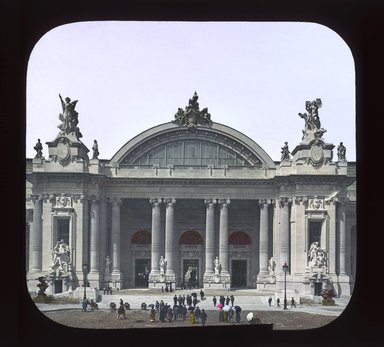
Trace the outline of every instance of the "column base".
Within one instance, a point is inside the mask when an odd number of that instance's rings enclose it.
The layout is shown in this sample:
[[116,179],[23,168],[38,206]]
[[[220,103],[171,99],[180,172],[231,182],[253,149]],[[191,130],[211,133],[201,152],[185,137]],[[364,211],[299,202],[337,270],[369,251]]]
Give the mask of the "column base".
[[230,289],[231,285],[230,277],[229,273],[213,274],[215,273],[205,273],[203,279],[203,286],[204,288],[217,289]]
[[[119,271],[113,271],[111,275],[110,274],[110,279],[109,283],[106,283],[106,285],[112,288],[113,289],[118,290],[122,289],[123,285],[123,277],[121,272]],[[104,282],[103,286],[105,286],[105,284]]]
[[348,275],[346,274],[341,274],[337,276],[337,283],[333,283],[334,286],[337,293],[339,297],[344,296],[350,296],[351,294],[351,290],[350,279]]

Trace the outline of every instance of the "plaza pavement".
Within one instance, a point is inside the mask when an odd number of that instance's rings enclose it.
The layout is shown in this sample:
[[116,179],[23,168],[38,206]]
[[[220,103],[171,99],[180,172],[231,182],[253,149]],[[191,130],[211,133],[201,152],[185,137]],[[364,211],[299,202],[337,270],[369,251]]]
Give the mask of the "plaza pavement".
[[[211,310],[215,310],[212,299],[214,294],[218,300],[220,295],[234,295],[234,305],[240,306],[243,311],[261,311],[265,310],[274,311],[278,311],[283,310],[283,297],[280,297],[280,307],[276,306],[275,293],[261,292],[249,289],[231,291],[221,290],[204,290],[205,294],[205,300],[199,301],[197,305],[200,309]],[[179,296],[190,294],[194,292],[198,294],[197,298],[200,300],[199,289],[195,290],[177,290],[171,293],[156,291],[145,289],[127,289],[115,292],[111,295],[102,295],[102,300],[97,303],[99,309],[109,309],[112,301],[118,306],[121,298],[125,302],[129,302],[131,310],[139,310],[143,302],[147,304],[155,304],[156,300],[163,300],[164,302],[173,306],[173,299],[174,295]],[[300,304],[295,296],[296,307],[291,308],[290,302],[291,294],[287,293],[288,305],[287,303],[288,310],[293,310],[297,312],[301,312],[331,316],[339,316],[347,305],[349,300],[346,298],[335,298],[336,306],[323,306],[319,303],[304,304]],[[42,311],[50,311],[68,309],[77,309],[81,310],[81,304],[36,304],[37,308]],[[269,306],[268,301],[269,296],[273,299],[271,307]]]

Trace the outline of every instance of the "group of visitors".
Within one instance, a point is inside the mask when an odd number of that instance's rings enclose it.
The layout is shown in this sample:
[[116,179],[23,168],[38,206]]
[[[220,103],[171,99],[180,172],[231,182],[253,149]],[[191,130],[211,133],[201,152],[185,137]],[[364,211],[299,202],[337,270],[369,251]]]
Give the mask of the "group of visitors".
[[82,304],[82,311],[84,312],[88,311],[87,310],[88,305],[93,313],[94,309],[98,308],[98,306],[96,302],[95,303],[93,299],[83,299]]
[[228,296],[226,297],[222,295],[220,295],[219,300],[217,300],[216,296],[213,296],[213,299],[212,299],[214,307],[218,306],[217,305],[217,301],[223,306],[229,306],[229,303],[231,303],[231,306],[234,306],[234,301],[235,299],[233,295]]
[[[296,307],[296,302],[293,296],[290,301],[291,305],[290,307],[293,308],[291,307]],[[273,305],[272,304],[272,300],[273,301],[272,297],[269,297],[268,302],[269,306]],[[276,306],[279,307],[280,307],[280,300],[278,297],[276,300]]]

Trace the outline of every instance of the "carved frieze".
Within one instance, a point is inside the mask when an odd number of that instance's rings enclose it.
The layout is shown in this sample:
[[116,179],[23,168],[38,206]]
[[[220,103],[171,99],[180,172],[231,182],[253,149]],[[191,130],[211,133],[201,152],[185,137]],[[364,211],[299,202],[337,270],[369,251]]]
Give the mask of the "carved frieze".
[[308,210],[325,210],[325,204],[324,197],[312,197],[308,198]]
[[54,200],[54,204],[53,208],[56,209],[69,209],[73,207],[73,201],[71,196],[67,196],[63,193],[61,193],[60,196],[55,196]]

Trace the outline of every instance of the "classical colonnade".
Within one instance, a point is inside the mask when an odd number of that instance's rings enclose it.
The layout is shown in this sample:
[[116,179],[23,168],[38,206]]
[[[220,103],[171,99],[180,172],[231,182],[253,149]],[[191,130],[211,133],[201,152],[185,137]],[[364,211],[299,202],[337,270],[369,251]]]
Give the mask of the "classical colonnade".
[[[164,254],[167,261],[166,274],[167,281],[175,282],[175,210],[176,198],[152,198],[148,200],[152,204],[151,241],[151,266],[149,280],[158,278],[160,257]],[[217,255],[217,248],[215,244],[215,204],[220,207],[218,255],[221,267],[221,272],[223,276],[229,275],[228,218],[228,209],[230,205],[230,199],[205,199],[206,213],[205,236],[205,267],[204,278],[214,275],[214,260]],[[91,198],[88,202],[90,213],[89,228],[90,230],[88,244],[83,247],[84,252],[89,252],[89,267],[90,273],[102,273],[104,265],[99,263],[103,255],[100,255],[100,200]],[[262,283],[269,276],[268,263],[271,255],[269,251],[270,247],[269,205],[275,202],[270,199],[262,199],[258,201],[260,213],[259,222],[259,250],[258,254],[259,266],[257,281]],[[35,195],[32,199],[34,203],[34,216],[30,231],[29,250],[29,272],[42,272],[42,237],[43,195]],[[278,252],[278,268],[290,260],[290,216],[289,209],[292,198],[279,198],[279,226],[277,232],[278,245],[273,248]],[[112,258],[112,276],[116,275],[121,276],[120,261],[120,218],[122,199],[118,198],[113,198],[108,200],[111,204],[111,236]],[[340,204],[338,211],[338,250],[339,255],[338,270],[340,274],[346,274],[346,240],[345,211],[344,204]],[[162,249],[161,234],[162,227],[161,222],[161,204],[165,204],[165,238],[164,249]],[[335,258],[336,249],[330,251],[330,256]],[[335,272],[335,260],[330,272]],[[82,258],[87,260],[87,254],[83,254]],[[83,232],[87,229],[83,227]]]

